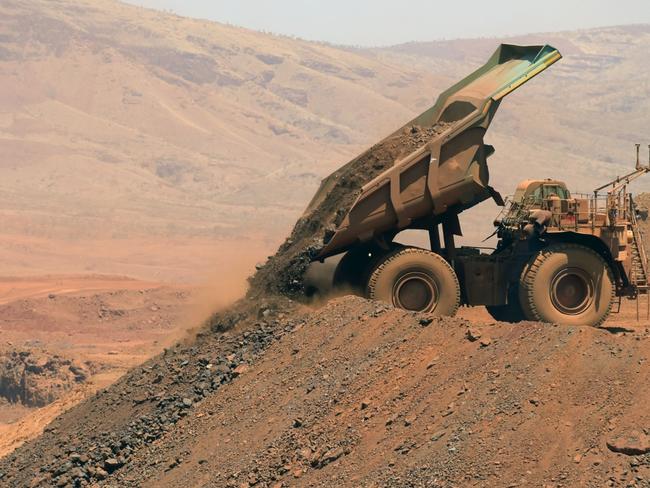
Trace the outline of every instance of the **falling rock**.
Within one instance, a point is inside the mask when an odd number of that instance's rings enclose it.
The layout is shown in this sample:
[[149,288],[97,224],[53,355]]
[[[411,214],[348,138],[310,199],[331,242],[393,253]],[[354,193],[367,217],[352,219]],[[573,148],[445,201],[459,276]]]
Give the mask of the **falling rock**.
[[632,456],[650,453],[650,436],[638,431],[630,431],[630,432],[621,436],[609,440],[606,444],[611,451]]
[[244,364],[242,364],[238,366],[232,371],[234,377],[235,376],[236,377],[242,374],[248,370],[249,369],[248,365]]
[[469,328],[466,332],[466,337],[470,342],[474,342],[480,339],[481,337],[481,333],[479,330]]

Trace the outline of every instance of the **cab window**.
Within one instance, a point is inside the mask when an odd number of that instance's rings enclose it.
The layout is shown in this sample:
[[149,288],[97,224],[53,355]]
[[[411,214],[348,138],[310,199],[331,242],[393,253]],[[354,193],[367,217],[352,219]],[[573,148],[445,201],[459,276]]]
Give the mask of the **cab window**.
[[542,190],[543,190],[542,199],[546,199],[553,195],[557,196],[561,199],[567,199],[569,198],[567,190],[563,187],[559,185],[543,185]]

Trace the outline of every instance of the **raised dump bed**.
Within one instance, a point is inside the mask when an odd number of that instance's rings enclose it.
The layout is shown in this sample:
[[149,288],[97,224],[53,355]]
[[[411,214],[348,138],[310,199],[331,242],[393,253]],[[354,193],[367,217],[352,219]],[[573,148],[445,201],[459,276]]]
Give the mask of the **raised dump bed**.
[[[404,228],[430,228],[444,219],[456,218],[458,213],[490,197],[501,198],[488,184],[489,175],[486,160],[495,150],[483,142],[483,138],[503,97],[560,59],[560,53],[551,46],[525,46],[501,45],[485,65],[440,95],[435,105],[326,178],[287,240],[252,279],[252,291],[270,291],[299,296],[304,290],[303,275],[310,262],[344,252],[356,244],[372,240],[387,241]],[[446,225],[447,230],[454,229],[454,225]]]
[[[320,259],[342,252],[358,241],[365,242],[388,233],[389,237],[406,228],[428,228],[451,214],[455,215],[493,196],[500,203],[500,196],[490,187],[487,159],[495,150],[484,142],[484,136],[503,98],[560,59],[560,54],[554,47],[501,45],[485,65],[440,95],[435,105],[378,144],[325,179],[304,215],[308,216],[316,210],[349,173],[359,173],[357,177],[375,178],[364,185],[344,217],[337,225],[335,232],[326,237],[323,248],[315,256]],[[394,145],[398,140],[403,147],[412,148],[409,155],[397,161],[376,177],[363,161],[372,160],[375,152],[387,145]]]

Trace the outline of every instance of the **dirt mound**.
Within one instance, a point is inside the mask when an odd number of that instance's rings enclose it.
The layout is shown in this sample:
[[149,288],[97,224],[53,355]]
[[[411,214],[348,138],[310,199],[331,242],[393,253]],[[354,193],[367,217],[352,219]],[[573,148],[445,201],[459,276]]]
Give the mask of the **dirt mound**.
[[[127,463],[134,452],[159,439],[182,418],[192,411],[192,407],[236,378],[270,345],[283,334],[299,325],[301,320],[290,302],[283,300],[269,300],[258,307],[244,301],[230,311],[213,317],[213,329],[198,335],[195,343],[188,345],[178,345],[130,372],[112,386],[57,418],[39,438],[22,446],[0,462],[0,485],[23,486],[33,483],[40,486],[65,485],[76,486],[89,480],[101,480]],[[242,330],[236,334],[224,332],[236,325]],[[288,313],[293,315],[292,321],[288,319]]]
[[[59,276],[0,278],[0,373],[3,393],[0,393],[0,457],[14,450],[18,445],[41,434],[44,428],[62,412],[100,389],[112,384],[131,368],[139,365],[185,336],[189,327],[195,327],[200,318],[205,318],[208,304],[214,305],[215,301],[203,296],[201,291],[187,286],[176,286],[105,276]],[[78,382],[70,368],[90,374],[88,381]],[[230,290],[236,289],[236,283],[230,282]],[[220,289],[213,285],[211,291]]]
[[18,403],[30,407],[43,407],[55,401],[77,385],[86,382],[95,367],[91,363],[79,364],[69,359],[41,351],[34,351],[22,350],[0,353],[0,398],[10,403]]
[[225,334],[203,333],[195,344],[176,347],[132,372],[114,386],[57,419],[42,437],[24,446],[0,462],[0,477],[7,486],[73,486],[93,481],[109,486],[205,486],[226,487],[341,486],[601,486],[610,485],[641,486],[650,478],[650,457],[645,452],[650,416],[644,406],[650,399],[648,329],[556,327],[532,323],[515,325],[487,322],[481,324],[461,318],[435,319],[355,298],[344,298],[312,313],[285,301],[254,307],[246,301],[220,318],[219,329],[237,328]]
[[412,126],[382,141],[328,177],[306,212],[297,222],[290,236],[280,248],[256,274],[251,280],[251,296],[269,293],[280,293],[296,298],[304,296],[303,274],[311,261],[344,218],[364,185],[389,168],[398,160],[418,149],[447,128],[449,124],[440,123],[431,127]]

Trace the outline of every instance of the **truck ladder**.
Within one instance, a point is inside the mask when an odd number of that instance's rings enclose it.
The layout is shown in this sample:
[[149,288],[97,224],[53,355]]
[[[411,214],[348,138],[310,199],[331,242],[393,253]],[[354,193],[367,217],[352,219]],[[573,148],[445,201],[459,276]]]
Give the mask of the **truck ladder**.
[[632,271],[631,275],[632,284],[636,286],[640,293],[648,293],[649,284],[648,279],[648,263],[643,238],[644,236],[637,223],[636,213],[631,210],[631,226],[633,233],[633,237],[631,245]]
[[[650,318],[650,284],[648,280],[648,261],[643,239],[644,235],[637,223],[637,218],[633,203],[630,200],[630,220],[633,237],[630,247],[632,265],[631,266],[630,280],[632,285],[636,288],[638,294],[645,294],[647,303],[646,319]],[[637,320],[639,320],[639,304],[637,299]]]

